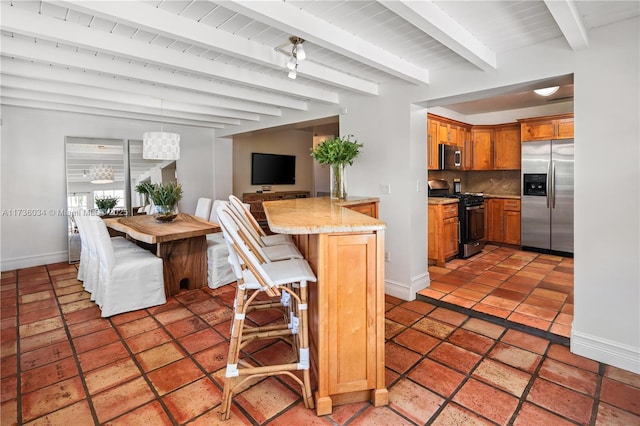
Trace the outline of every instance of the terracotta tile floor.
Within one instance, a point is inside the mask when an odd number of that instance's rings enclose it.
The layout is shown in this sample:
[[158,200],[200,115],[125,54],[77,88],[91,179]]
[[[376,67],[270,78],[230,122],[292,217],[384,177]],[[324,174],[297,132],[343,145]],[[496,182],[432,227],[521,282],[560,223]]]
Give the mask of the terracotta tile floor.
[[[75,265],[55,264],[2,273],[1,295],[1,425],[174,425],[181,424],[204,425],[414,425],[503,424],[526,425],[640,425],[640,376],[571,354],[565,345],[421,301],[408,302],[386,296],[386,379],[390,394],[390,406],[376,408],[365,402],[336,407],[331,415],[320,417],[303,406],[299,393],[288,380],[267,377],[235,397],[231,420],[223,423],[217,419],[221,396],[221,376],[227,355],[229,322],[234,292],[233,287],[184,291],[160,307],[123,314],[105,320],[75,277]],[[254,358],[260,359],[273,345],[251,347]]]
[[446,263],[444,267],[429,266],[431,283],[429,288],[419,291],[418,296],[424,296],[423,300],[446,307],[462,307],[462,312],[486,314],[481,316],[487,319],[501,319],[516,323],[531,332],[538,330],[549,333],[548,337],[558,336],[568,344],[573,318],[573,259],[565,257],[518,250],[513,248],[487,245],[482,252],[467,259],[455,259]]

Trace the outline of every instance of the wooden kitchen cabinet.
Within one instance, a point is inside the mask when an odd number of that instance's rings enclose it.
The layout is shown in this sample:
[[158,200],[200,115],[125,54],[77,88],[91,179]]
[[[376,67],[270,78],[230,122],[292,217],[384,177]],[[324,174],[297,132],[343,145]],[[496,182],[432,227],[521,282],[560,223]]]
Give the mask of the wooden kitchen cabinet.
[[374,218],[378,218],[378,202],[368,202],[364,203],[358,204],[345,205],[345,207],[358,212]]
[[538,117],[531,119],[524,119],[518,120],[521,125],[521,138],[522,142],[529,141],[557,139],[570,139],[574,137],[574,121],[573,114],[565,114],[554,116]]
[[443,144],[459,146],[465,151],[465,146],[471,126],[466,124],[432,114],[428,114],[427,125],[427,170],[438,170],[438,145]]
[[493,126],[473,126],[471,132],[471,140],[469,144],[470,148],[470,160],[471,170],[493,170],[493,145],[494,131]]
[[494,157],[494,169],[499,170],[519,170],[521,167],[521,145],[520,124],[511,124],[509,125],[495,126],[495,137],[493,149]]
[[427,134],[427,170],[438,170],[438,143],[437,139],[438,131],[438,121],[432,118],[428,118],[427,123],[428,123]]
[[449,259],[458,254],[458,202],[447,204],[428,204],[428,257],[430,262],[441,266]]
[[471,132],[471,140],[467,154],[465,158],[468,170],[519,170],[521,163],[521,155],[520,124],[504,124],[506,125],[488,126],[473,126]]
[[485,230],[485,237],[487,242],[500,242],[502,239],[503,225],[503,203],[501,199],[491,198],[485,198],[485,213],[486,217]]
[[268,214],[270,226],[282,233],[291,234],[316,275],[317,281],[308,283],[308,307],[310,364],[316,380],[314,396],[317,416],[331,415],[336,406],[357,402],[370,402],[377,407],[390,403],[385,381],[385,282],[384,278],[385,222],[352,213],[337,206],[326,197],[265,202],[264,207]]
[[489,198],[485,200],[486,214],[486,238],[488,242],[500,243],[518,245],[520,244],[521,229],[520,231],[521,219],[520,206],[521,204],[519,199],[496,198]]

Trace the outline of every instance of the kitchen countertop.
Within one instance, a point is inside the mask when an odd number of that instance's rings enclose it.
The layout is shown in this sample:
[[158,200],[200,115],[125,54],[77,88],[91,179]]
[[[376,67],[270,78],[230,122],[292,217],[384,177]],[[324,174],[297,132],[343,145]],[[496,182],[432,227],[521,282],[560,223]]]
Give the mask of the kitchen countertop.
[[367,197],[349,197],[343,201],[334,201],[327,197],[318,198],[302,198],[263,202],[263,206],[269,227],[273,232],[287,234],[313,234],[343,232],[384,230],[387,224],[380,220],[357,212],[342,206],[355,205],[370,202],[378,202],[379,198]]
[[513,199],[521,199],[521,196],[519,195],[515,195],[495,194],[489,194],[485,193],[483,194],[484,198],[494,198]]
[[428,197],[428,204],[431,205],[441,205],[457,203],[460,201],[456,198],[435,197]]

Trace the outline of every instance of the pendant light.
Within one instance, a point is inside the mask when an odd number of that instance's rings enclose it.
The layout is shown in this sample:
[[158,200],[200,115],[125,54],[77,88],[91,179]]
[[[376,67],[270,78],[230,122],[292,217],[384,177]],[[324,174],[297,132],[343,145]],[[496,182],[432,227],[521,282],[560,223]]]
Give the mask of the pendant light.
[[[180,156],[180,135],[176,133],[164,132],[163,129],[163,124],[161,120],[161,127],[160,132],[145,132],[143,138],[143,159],[166,160],[178,160]],[[163,116],[163,99],[160,100],[161,112],[161,116]]]
[[98,165],[94,165],[91,169],[90,174],[90,182],[94,184],[105,184],[114,182],[114,174],[112,166],[102,164]]

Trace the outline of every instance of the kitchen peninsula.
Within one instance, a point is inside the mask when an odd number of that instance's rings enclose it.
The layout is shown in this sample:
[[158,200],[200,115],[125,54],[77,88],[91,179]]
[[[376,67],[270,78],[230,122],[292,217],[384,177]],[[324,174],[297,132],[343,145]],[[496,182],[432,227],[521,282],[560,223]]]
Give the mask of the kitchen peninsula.
[[384,260],[384,231],[387,225],[376,218],[350,209],[351,206],[360,211],[363,205],[374,203],[376,214],[378,198],[352,197],[342,202],[334,202],[328,197],[263,202],[263,206],[270,229],[275,232],[293,235],[301,251],[312,266],[318,281],[309,285],[309,325],[312,368],[318,381],[315,397],[317,415],[331,414],[332,406],[361,401],[372,401],[375,406],[388,405],[388,392],[385,385]]

